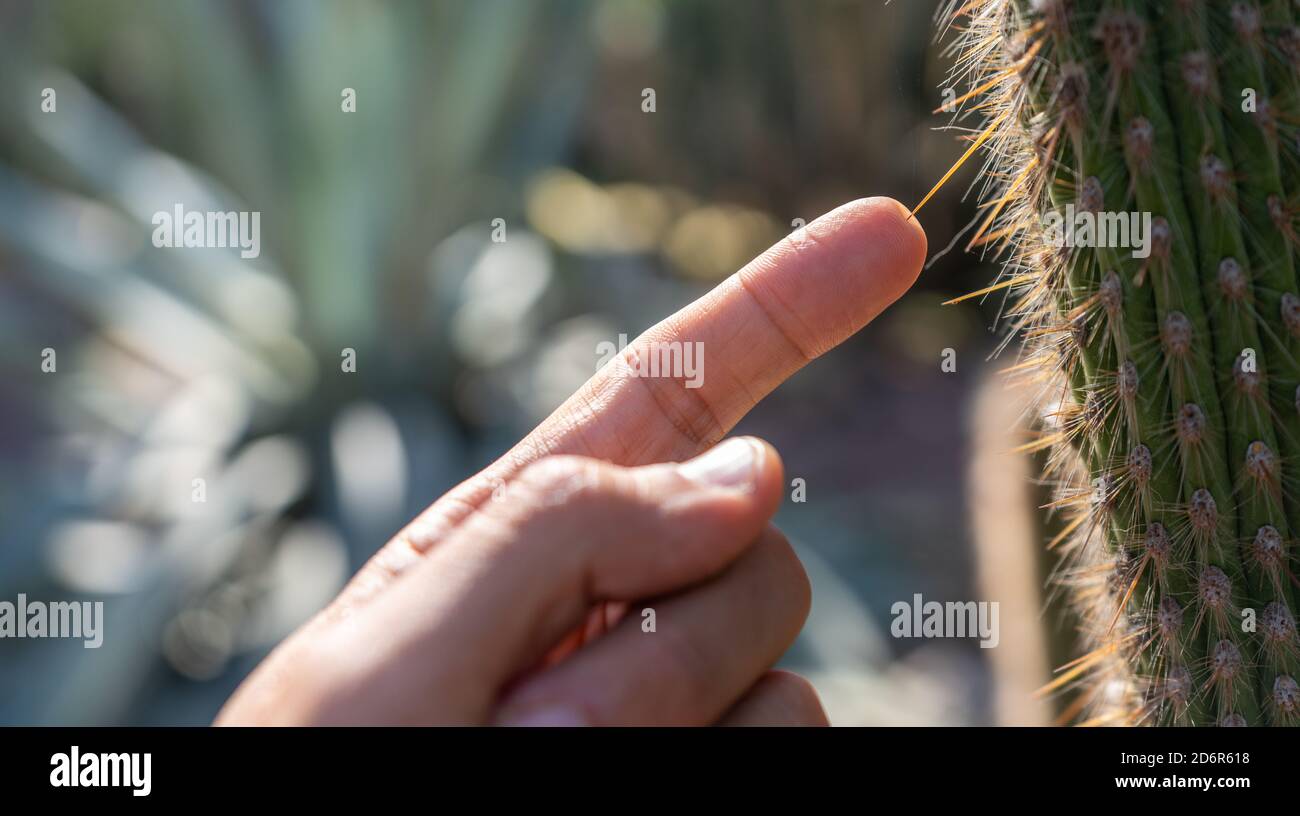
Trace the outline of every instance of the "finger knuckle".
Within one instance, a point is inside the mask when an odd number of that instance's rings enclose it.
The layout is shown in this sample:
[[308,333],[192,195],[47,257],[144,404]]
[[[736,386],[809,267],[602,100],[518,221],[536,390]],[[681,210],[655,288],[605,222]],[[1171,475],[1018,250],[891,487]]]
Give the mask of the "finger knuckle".
[[[689,450],[698,450],[710,447],[725,436],[728,425],[704,388],[690,387],[684,381],[671,377],[637,377],[628,378],[643,387],[649,399],[662,418],[685,442]],[[629,347],[629,354],[644,353],[633,347]]]
[[761,682],[762,690],[773,695],[780,700],[783,706],[792,713],[799,722],[811,725],[824,725],[828,724],[823,706],[816,690],[810,681],[800,675],[785,670],[773,670],[763,677]]
[[779,695],[789,700],[816,698],[816,693],[811,683],[800,675],[793,672],[782,670],[771,670],[761,679],[762,690]]

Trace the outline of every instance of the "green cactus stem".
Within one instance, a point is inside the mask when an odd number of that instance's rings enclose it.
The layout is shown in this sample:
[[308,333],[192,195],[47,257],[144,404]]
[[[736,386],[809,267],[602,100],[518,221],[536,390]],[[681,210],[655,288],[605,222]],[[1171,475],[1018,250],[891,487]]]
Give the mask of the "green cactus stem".
[[1040,384],[1044,419],[1040,443],[1053,446],[1048,475],[1061,486],[1057,504],[1074,512],[1058,579],[1070,591],[1084,625],[1079,655],[1048,688],[1078,695],[1081,722],[1209,725],[1288,724],[1300,721],[1300,648],[1295,625],[1297,558],[1292,536],[1300,532],[1300,288],[1297,284],[1295,215],[1300,197],[1300,37],[1287,0],[963,0],[946,10],[947,21],[961,32],[952,82],[966,85],[956,117],[963,128],[982,121],[976,142],[985,149],[985,215],[971,244],[998,250],[1004,269],[996,287],[1013,291],[1007,316],[1024,361],[1012,370]]

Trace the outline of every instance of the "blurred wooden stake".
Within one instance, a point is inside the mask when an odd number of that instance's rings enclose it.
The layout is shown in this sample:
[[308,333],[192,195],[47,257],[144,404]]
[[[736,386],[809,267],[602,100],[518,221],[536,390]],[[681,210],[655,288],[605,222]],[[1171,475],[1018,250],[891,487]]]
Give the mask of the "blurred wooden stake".
[[982,380],[975,397],[971,426],[971,456],[966,486],[975,551],[980,599],[999,602],[1001,636],[999,646],[985,651],[992,679],[992,719],[998,725],[1032,726],[1051,724],[1051,703],[1035,697],[1034,692],[1050,678],[1039,564],[1041,533],[1034,507],[1033,464],[1030,454],[1009,452],[1024,442],[1022,431],[1029,395],[993,373]]

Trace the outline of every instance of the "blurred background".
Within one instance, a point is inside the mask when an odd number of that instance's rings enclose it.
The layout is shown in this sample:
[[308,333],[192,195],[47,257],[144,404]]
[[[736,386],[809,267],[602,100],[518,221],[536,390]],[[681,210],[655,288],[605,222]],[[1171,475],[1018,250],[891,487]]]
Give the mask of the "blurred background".
[[[325,603],[369,555],[427,503],[502,453],[596,370],[598,342],[635,335],[708,289],[797,224],[864,194],[917,202],[965,147],[938,108],[949,63],[935,37],[936,0],[275,0],[0,0],[0,600],[104,600],[105,647],[83,650],[80,641],[0,639],[0,723],[205,724],[265,652]],[[805,632],[783,662],[814,680],[835,724],[1048,722],[1053,714],[1031,694],[1049,675],[1028,463],[1006,451],[1018,443],[1019,402],[996,378],[997,302],[940,303],[987,284],[993,272],[958,236],[977,213],[962,195],[977,173],[970,164],[920,214],[937,257],[916,288],[872,326],[777,390],[737,430],[770,439],[807,492],[777,516],[811,573],[815,605]],[[974,640],[893,640],[889,606],[918,592],[928,600],[999,600],[1002,644],[982,651]],[[261,212],[261,257],[241,260],[237,249],[154,248],[152,215],[180,203],[187,209]],[[941,371],[942,349],[956,350],[956,372]],[[355,90],[356,112],[341,111],[343,88]],[[345,348],[355,353],[356,373],[340,373]],[[57,352],[57,370],[42,371],[45,349]],[[655,89],[655,111],[643,111],[645,88]]]

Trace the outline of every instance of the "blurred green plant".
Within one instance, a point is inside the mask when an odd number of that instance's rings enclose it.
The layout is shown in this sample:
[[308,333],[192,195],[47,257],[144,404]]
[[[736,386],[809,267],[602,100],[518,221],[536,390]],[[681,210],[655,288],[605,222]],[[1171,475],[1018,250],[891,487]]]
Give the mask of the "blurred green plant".
[[[115,722],[158,663],[147,655],[160,643],[171,667],[199,679],[220,673],[232,656],[274,643],[332,595],[355,562],[384,540],[426,497],[455,479],[463,457],[452,421],[427,395],[451,394],[466,363],[455,354],[457,328],[482,345],[526,345],[527,313],[551,282],[550,250],[523,230],[517,191],[568,143],[592,53],[569,35],[590,13],[590,3],[225,3],[187,1],[137,3],[61,2],[7,7],[0,30],[0,92],[15,115],[0,118],[0,368],[8,382],[0,409],[31,432],[4,441],[5,546],[0,549],[0,591],[53,591],[47,573],[66,589],[119,595],[107,624],[135,645],[94,653],[30,651],[31,660],[61,661],[71,681],[58,690],[16,687],[5,720]],[[261,211],[263,252],[254,262],[222,249],[156,249],[150,242],[153,214],[180,204],[188,210]],[[509,244],[492,245],[484,222],[493,215],[521,225]],[[355,90],[358,114],[342,112],[344,88]],[[356,373],[341,371],[343,349],[356,352]],[[54,372],[39,369],[45,348],[54,349]],[[41,109],[48,87],[54,110]]]

